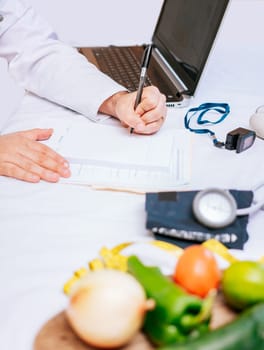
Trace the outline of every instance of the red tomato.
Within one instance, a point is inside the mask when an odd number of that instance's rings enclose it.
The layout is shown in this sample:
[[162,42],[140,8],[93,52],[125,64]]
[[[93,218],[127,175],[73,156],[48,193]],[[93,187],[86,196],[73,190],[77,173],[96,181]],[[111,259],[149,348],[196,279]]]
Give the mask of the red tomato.
[[177,263],[175,271],[173,275],[173,280],[180,285],[189,292],[197,295],[201,297],[205,297],[211,289],[215,289],[219,287],[221,273],[216,260],[212,252],[203,246],[201,245],[193,245],[184,249],[183,253],[180,257]]

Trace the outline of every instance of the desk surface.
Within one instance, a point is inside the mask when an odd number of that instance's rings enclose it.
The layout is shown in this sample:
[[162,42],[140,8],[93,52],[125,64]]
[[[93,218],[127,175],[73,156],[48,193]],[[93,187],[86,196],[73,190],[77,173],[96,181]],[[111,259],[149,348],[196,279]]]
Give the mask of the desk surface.
[[[0,274],[2,287],[0,291],[0,332],[1,348],[5,350],[29,350],[37,331],[45,321],[64,307],[67,301],[61,291],[63,284],[75,269],[83,265],[96,255],[102,245],[110,247],[121,242],[151,238],[145,229],[144,195],[140,195],[114,192],[94,191],[86,187],[48,183],[29,184],[10,179],[1,178],[0,183],[0,215],[1,223],[0,246]],[[259,27],[264,11],[264,1],[234,1],[231,5],[220,37],[209,61],[192,106],[205,102],[228,102],[231,107],[231,113],[225,121],[214,128],[219,139],[224,139],[227,132],[238,126],[249,128],[249,118],[258,106],[264,103],[263,96],[264,73],[261,68],[264,60],[264,38]],[[214,186],[228,188],[249,189],[263,180],[264,168],[263,157],[264,143],[258,138],[253,147],[243,153],[239,154],[214,148],[209,137],[201,135],[193,135],[193,167],[191,188],[198,189]],[[11,119],[7,131],[36,127],[53,127],[73,118],[84,118],[71,112],[27,94],[19,110]],[[245,247],[245,251],[250,257],[263,255],[263,236],[264,212],[259,212],[251,216],[248,228],[250,238]],[[183,118],[187,109],[170,110],[164,128],[183,128]]]

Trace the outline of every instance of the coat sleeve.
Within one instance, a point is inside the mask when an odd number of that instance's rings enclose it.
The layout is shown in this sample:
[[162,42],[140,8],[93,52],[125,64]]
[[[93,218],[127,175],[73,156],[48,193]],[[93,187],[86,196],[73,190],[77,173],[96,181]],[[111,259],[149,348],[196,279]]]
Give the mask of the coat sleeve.
[[3,17],[0,27],[0,57],[4,57],[8,62],[9,70],[14,79],[25,89],[39,96],[80,113],[94,121],[101,119],[97,114],[99,108],[103,101],[115,93],[125,89],[100,71],[75,49],[61,42],[47,23],[35,13],[31,6],[27,4],[24,0],[7,0],[0,8],[0,13]]

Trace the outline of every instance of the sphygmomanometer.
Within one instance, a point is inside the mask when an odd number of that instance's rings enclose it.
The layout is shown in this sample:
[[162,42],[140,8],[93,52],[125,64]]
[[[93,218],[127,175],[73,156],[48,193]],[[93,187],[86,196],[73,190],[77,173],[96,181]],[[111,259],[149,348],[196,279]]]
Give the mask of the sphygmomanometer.
[[[237,203],[231,193],[227,190],[215,188],[211,188],[198,192],[194,198],[192,205],[193,212],[197,220],[202,224],[210,228],[222,228],[227,226],[233,223],[237,216],[248,215],[262,208],[262,206],[264,210],[264,199],[258,202],[254,202],[251,206],[245,208],[237,209]],[[252,190],[255,191],[264,185],[263,183]]]
[[219,240],[229,248],[242,249],[244,244],[248,240],[247,225],[250,214],[264,208],[264,200],[256,200],[256,193],[264,184],[260,184],[251,190],[240,190],[211,188],[199,191],[182,191],[150,193],[146,193],[146,205],[147,219],[146,226],[153,234],[156,238],[174,243],[184,247],[190,244],[199,243],[212,238]]

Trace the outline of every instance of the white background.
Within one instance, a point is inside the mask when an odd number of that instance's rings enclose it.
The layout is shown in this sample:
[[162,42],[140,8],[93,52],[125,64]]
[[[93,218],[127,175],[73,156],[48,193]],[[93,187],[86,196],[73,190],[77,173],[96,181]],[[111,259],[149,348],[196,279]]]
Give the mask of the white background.
[[[131,1],[123,0],[96,0],[29,0],[40,15],[49,21],[62,40],[74,46],[81,46],[98,44],[134,44],[150,41],[163,0],[135,0]],[[6,63],[0,58],[0,129],[19,104],[23,95],[23,91],[8,75]],[[230,36],[233,36],[234,42],[248,37],[249,33],[252,35],[252,27],[250,31],[247,30],[248,21],[246,16],[251,14],[245,14],[245,17],[239,18],[231,23],[227,23],[225,30],[230,32]],[[260,18],[250,22],[250,26],[256,27],[255,30],[263,31],[263,14],[259,14]],[[252,2],[252,7],[257,2],[263,2],[263,0],[231,0],[231,2]],[[254,44],[254,38],[251,38]]]

